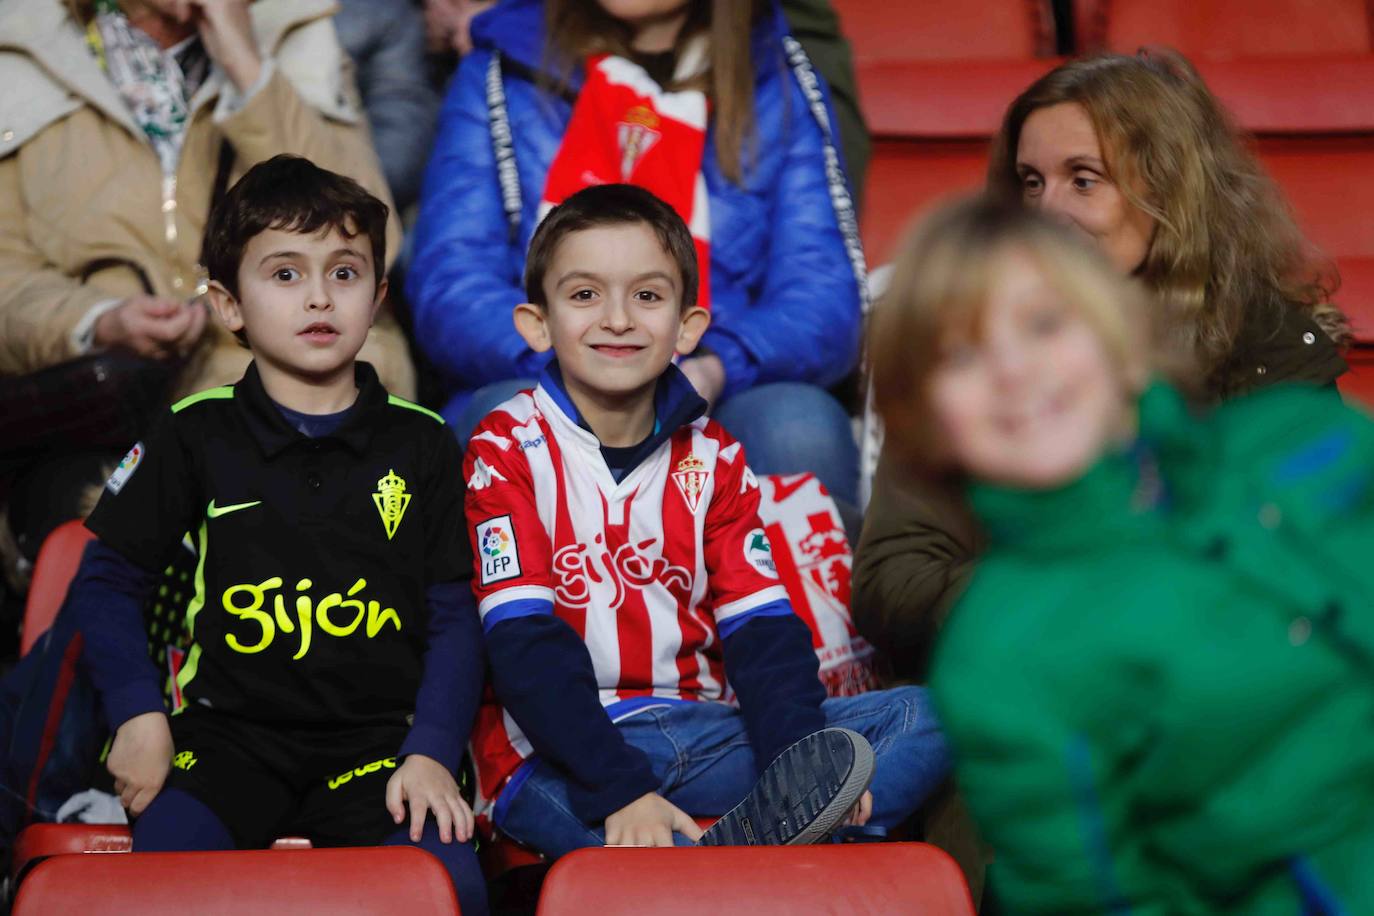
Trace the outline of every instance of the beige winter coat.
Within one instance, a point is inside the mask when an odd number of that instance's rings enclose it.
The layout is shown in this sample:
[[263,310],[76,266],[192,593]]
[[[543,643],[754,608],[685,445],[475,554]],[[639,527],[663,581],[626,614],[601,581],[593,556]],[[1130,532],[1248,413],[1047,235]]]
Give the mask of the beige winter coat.
[[[61,0],[0,0],[0,374],[22,374],[75,357],[72,332],[94,304],[143,292],[136,274],[126,267],[105,268],[81,282],[82,267],[97,259],[120,258],[140,264],[157,295],[192,298],[205,289],[197,262],[222,140],[228,138],[236,152],[230,182],[256,163],[284,151],[306,156],[323,167],[351,176],[389,204],[390,198],[363,119],[348,59],[339,46],[330,19],[335,7],[329,0],[259,0],[250,7],[260,49],[276,63],[268,83],[220,123],[214,122],[216,103],[228,80],[216,66],[195,95],[177,175],[165,183],[157,157],[87,46],[84,31]],[[177,385],[180,394],[238,380],[250,356],[212,316],[207,333]],[[383,315],[359,357],[373,363],[389,391],[413,397],[414,371],[395,319]],[[399,248],[399,224],[393,215],[388,231],[388,257]]]

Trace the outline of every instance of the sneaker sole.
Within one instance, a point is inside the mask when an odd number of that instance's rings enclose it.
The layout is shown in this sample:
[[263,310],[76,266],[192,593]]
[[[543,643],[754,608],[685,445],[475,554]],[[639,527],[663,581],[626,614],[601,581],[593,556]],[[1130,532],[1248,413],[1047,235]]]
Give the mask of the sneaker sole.
[[764,772],[747,797],[718,820],[700,839],[697,845],[803,845],[817,843],[828,837],[861,797],[871,781],[874,765],[873,749],[862,735],[847,729],[827,728],[806,737],[784,751]]

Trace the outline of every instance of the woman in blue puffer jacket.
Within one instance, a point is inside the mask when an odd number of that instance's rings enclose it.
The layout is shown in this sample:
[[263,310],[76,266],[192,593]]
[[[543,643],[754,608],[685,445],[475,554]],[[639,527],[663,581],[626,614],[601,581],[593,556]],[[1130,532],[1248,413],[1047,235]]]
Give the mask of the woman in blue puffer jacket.
[[[472,21],[473,52],[464,58],[448,92],[424,186],[407,289],[414,312],[416,338],[440,373],[448,399],[443,412],[463,440],[483,414],[534,378],[547,357],[530,351],[511,326],[510,309],[524,299],[522,276],[526,247],[561,173],[585,175],[576,143],[564,143],[578,101],[588,93],[622,91],[623,76],[597,81],[602,53],[636,64],[653,84],[629,81],[672,113],[695,86],[709,99],[693,213],[684,213],[709,261],[709,300],[714,319],[699,350],[681,363],[720,421],[743,441],[752,466],[762,474],[813,470],[841,500],[855,500],[857,456],[845,411],[824,389],[850,373],[857,359],[864,271],[849,191],[834,137],[827,89],[788,32],[774,0],[507,0]],[[666,196],[633,162],[638,152],[649,167],[656,115],[641,112],[617,124],[626,171],[603,180],[630,180]],[[663,143],[677,142],[670,128],[662,126]],[[737,66],[709,67],[712,56]]]

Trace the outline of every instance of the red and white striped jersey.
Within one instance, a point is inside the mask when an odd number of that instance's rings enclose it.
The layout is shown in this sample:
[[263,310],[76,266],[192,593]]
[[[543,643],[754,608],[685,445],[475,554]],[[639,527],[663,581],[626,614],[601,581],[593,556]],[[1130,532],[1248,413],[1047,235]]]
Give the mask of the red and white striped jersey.
[[[582,636],[591,656],[602,705],[614,722],[651,706],[686,701],[729,701],[720,640],[753,616],[792,613],[759,514],[760,490],[738,443],[715,422],[703,417],[679,429],[617,484],[604,459],[596,436],[577,424],[565,393],[542,386],[510,399],[486,417],[473,434],[465,456],[466,512],[475,559],[474,587],[485,632],[505,620],[533,614],[556,614]],[[519,727],[488,693],[474,732],[473,753],[479,776],[479,808],[486,806],[531,751]]]

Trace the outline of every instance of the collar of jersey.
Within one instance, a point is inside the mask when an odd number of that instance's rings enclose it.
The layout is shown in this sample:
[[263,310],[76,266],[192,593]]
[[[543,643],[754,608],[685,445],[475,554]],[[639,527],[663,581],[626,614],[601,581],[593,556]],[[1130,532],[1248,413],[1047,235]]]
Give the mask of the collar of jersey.
[[[684,374],[674,365],[670,364],[658,380],[654,396],[656,428],[653,434],[642,442],[630,458],[622,484],[631,478],[640,465],[679,430],[707,412],[707,404]],[[558,363],[555,359],[547,365],[540,376],[538,387],[550,402],[542,406],[547,414],[552,412],[560,419],[568,435],[576,441],[600,454],[601,443],[581,416],[566,389]]]
[[[250,364],[243,377],[235,386],[236,398],[251,432],[266,456],[270,457],[297,443],[310,440],[285,419],[263,387],[255,362]],[[350,415],[339,428],[324,438],[339,440],[360,455],[369,447],[375,427],[373,420],[374,412],[387,404],[387,394],[370,364],[360,361],[355,363],[355,382],[360,392]]]

